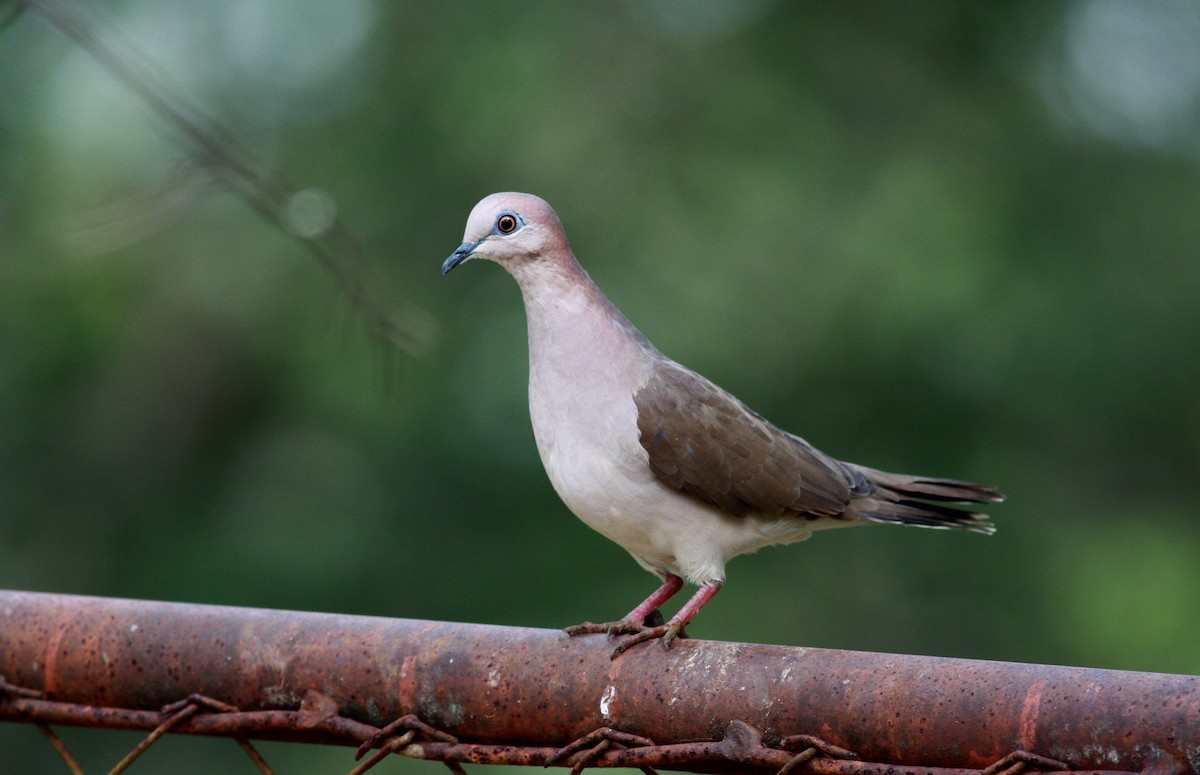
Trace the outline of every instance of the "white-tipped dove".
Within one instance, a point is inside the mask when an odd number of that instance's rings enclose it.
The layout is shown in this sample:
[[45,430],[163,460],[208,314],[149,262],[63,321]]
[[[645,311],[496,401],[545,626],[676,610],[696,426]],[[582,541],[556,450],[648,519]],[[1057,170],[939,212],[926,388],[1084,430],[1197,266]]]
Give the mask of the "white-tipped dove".
[[[887,473],[831,458],[799,437],[779,429],[712,382],[662,355],[618,310],[577,262],[556,213],[542,198],[522,193],[496,193],[481,200],[470,213],[461,246],[442,264],[443,274],[472,257],[500,263],[517,281],[523,297],[528,326],[530,411],[536,444],[551,484],[570,510],[586,524],[626,549],[641,566],[662,580],[662,586],[618,622],[568,627],[567,633],[631,634],[612,652],[614,657],[638,643],[659,637],[665,648],[723,585],[728,560],[770,545],[805,541],[815,530],[878,522],[991,533],[994,529],[985,515],[955,508],[953,504],[1001,501],[1003,497],[994,487],[962,481]],[[646,622],[648,615],[680,589],[685,579],[700,588],[668,622]]]

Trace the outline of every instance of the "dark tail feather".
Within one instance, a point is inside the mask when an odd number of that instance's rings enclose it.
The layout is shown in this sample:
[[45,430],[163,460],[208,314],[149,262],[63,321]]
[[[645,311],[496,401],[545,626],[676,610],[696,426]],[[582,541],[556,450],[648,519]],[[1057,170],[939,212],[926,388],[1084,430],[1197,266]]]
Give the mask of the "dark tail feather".
[[967,504],[1004,501],[1004,496],[992,486],[957,480],[901,475],[856,466],[875,488],[870,497],[877,502],[873,508],[859,510],[861,517],[880,522],[890,522],[924,527],[958,529],[987,534],[995,533],[995,527],[987,521],[988,515],[957,508],[952,504]]

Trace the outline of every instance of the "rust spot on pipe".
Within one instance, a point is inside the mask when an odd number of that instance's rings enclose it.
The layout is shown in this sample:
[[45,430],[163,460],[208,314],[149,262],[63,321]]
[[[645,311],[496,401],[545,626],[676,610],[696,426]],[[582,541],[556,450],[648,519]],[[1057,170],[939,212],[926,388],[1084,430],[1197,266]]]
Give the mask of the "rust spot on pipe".
[[1032,683],[1026,694],[1021,710],[1019,723],[1020,735],[1020,748],[1031,750],[1036,747],[1036,734],[1038,717],[1042,699],[1042,694],[1046,684],[1046,678],[1041,678]]
[[52,698],[55,694],[58,673],[57,668],[57,660],[63,639],[69,626],[69,622],[59,621],[47,641],[42,663],[44,665],[43,690],[46,695]]
[[397,684],[397,702],[400,708],[410,708],[415,705],[416,689],[416,679],[415,675],[417,663],[417,656],[409,654],[403,658]]

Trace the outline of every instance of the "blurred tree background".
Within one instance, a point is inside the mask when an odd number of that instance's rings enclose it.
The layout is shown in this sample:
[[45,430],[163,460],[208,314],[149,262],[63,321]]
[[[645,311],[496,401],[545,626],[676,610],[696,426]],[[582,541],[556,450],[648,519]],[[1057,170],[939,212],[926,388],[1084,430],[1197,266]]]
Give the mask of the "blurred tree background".
[[[106,69],[36,14],[25,13],[0,34],[0,586],[17,589],[550,627],[622,615],[656,585],[622,550],[580,524],[554,496],[539,462],[527,420],[524,316],[516,286],[498,267],[476,263],[444,279],[438,274],[476,200],[496,190],[534,191],[555,205],[583,264],[625,312],[664,352],[711,377],[777,423],[839,457],[886,469],[995,482],[1007,493],[994,538],[882,527],[833,533],[731,563],[728,585],[690,628],[694,637],[1200,674],[1200,531],[1196,515],[1200,445],[1200,8],[1189,0],[954,3],[718,1],[442,3],[288,0],[127,0],[94,5],[119,44],[147,54],[173,93],[201,104],[245,146],[322,205],[331,203],[386,281],[438,322],[421,354],[384,356],[303,244],[229,192],[174,175],[192,151]],[[203,772],[249,766],[231,743],[172,739],[137,766]],[[4,725],[0,742],[16,771],[57,770],[53,756],[31,728]],[[281,773],[345,771],[348,750],[267,747]],[[63,729],[63,735],[109,767],[134,738]],[[390,772],[425,766],[392,760]]]

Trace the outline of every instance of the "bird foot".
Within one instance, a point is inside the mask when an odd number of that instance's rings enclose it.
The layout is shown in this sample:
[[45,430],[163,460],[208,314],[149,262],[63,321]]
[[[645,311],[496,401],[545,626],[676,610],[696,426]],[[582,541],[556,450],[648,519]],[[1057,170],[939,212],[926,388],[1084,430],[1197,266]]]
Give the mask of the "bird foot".
[[588,634],[605,634],[610,637],[637,632],[644,628],[644,624],[625,619],[603,623],[586,622],[565,628],[566,634],[571,637]]
[[655,627],[663,624],[665,620],[659,608],[655,608],[645,616],[644,620],[640,622],[628,616],[620,620],[604,623],[598,623],[586,622],[565,628],[567,635],[571,637],[587,634],[607,634],[610,638],[616,635],[636,633],[647,627]]
[[605,634],[610,638],[620,635],[631,635],[617,646],[610,655],[613,659],[638,644],[649,640],[660,639],[665,651],[676,638],[687,638],[683,623],[674,621],[665,623],[659,609],[654,609],[641,623],[628,618],[606,623],[598,623],[586,622],[565,628],[567,635],[571,637],[587,634]]
[[627,638],[622,641],[612,652],[611,658],[614,659],[634,646],[647,641],[658,639],[664,650],[669,650],[672,642],[678,638],[687,638],[683,622],[672,621],[665,624],[660,624],[656,626],[642,626],[638,628]]
[[[578,775],[586,768],[611,748],[620,748],[654,746],[653,741],[647,738],[614,730],[608,727],[601,727],[560,749],[544,762],[547,767],[563,761],[581,751],[586,751],[573,765],[570,775]],[[649,775],[658,775],[653,768],[647,766],[640,768]]]

